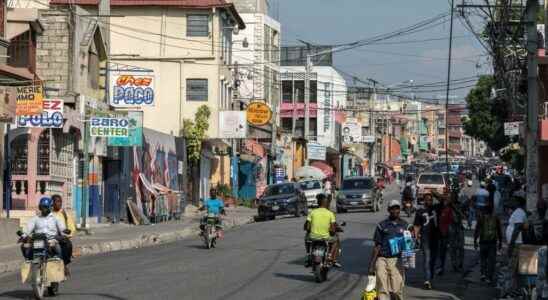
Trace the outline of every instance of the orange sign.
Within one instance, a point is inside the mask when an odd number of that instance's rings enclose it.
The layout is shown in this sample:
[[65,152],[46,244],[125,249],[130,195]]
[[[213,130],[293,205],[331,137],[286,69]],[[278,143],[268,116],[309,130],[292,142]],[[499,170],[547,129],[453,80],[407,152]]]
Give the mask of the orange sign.
[[266,103],[260,102],[251,102],[247,107],[247,122],[252,125],[261,126],[265,125],[270,122],[272,116],[272,112],[270,108]]
[[38,115],[43,112],[43,97],[42,86],[38,85],[33,86],[27,86],[17,87],[16,110],[16,116],[27,116]]

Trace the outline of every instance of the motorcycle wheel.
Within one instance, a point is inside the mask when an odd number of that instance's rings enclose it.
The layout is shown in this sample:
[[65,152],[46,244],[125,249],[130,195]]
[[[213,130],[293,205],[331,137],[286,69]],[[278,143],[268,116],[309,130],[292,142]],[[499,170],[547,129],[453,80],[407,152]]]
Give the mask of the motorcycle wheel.
[[321,283],[323,280],[322,273],[322,269],[320,265],[314,265],[313,272],[314,272],[315,280],[317,283]]
[[56,283],[51,283],[51,286],[48,287],[48,296],[52,297],[56,295],[58,293],[59,287],[59,283],[54,282]]
[[42,273],[43,268],[45,268],[45,264],[42,269],[42,266],[36,266],[33,268],[39,268],[33,270],[34,277],[32,286],[33,292],[35,299],[41,300],[44,299],[44,296],[46,288],[44,283],[42,279],[43,278]]

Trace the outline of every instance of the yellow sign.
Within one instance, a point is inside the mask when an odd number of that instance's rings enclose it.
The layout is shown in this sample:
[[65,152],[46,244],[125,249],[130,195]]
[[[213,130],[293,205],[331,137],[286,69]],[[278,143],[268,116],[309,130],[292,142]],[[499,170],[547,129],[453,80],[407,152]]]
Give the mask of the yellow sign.
[[43,112],[43,97],[42,86],[38,85],[28,86],[17,87],[16,110],[16,116],[27,116],[38,115]]
[[270,108],[266,103],[260,102],[251,102],[247,108],[247,119],[248,123],[252,125],[259,126],[265,125],[271,120],[272,116],[272,112]]

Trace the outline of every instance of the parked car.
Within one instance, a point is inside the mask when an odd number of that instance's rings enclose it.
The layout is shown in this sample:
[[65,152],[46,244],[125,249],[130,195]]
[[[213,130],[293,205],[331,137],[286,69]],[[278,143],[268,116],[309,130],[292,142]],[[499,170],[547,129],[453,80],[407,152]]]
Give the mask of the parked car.
[[273,220],[276,216],[285,215],[293,215],[297,217],[308,214],[308,209],[306,199],[303,192],[300,188],[300,184],[296,183],[282,183],[268,186],[263,194],[258,201],[258,215],[260,219],[266,219]]
[[348,177],[343,180],[342,184],[337,196],[336,207],[338,213],[342,213],[354,209],[370,209],[373,211],[379,211],[382,204],[382,199],[380,190],[378,189],[374,178],[365,176]]
[[423,198],[425,194],[432,194],[434,191],[439,194],[443,196],[447,196],[449,192],[446,183],[446,178],[448,178],[441,173],[424,173],[419,175],[417,182],[417,200],[419,205],[423,205]]
[[302,190],[307,201],[308,208],[309,207],[318,207],[318,204],[316,196],[321,193],[325,193],[325,190],[323,185],[321,181],[319,180],[307,180],[299,182],[301,190]]

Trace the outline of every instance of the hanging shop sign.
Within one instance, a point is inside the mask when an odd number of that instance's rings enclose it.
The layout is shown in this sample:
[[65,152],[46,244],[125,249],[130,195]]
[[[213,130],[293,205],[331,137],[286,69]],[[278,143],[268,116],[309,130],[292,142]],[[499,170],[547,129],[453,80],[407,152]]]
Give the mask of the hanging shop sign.
[[17,125],[20,127],[29,127],[52,128],[62,128],[64,123],[64,117],[63,113],[64,101],[61,99],[43,99],[43,110],[41,114],[35,115],[22,116],[18,116],[17,121]]
[[504,130],[505,136],[515,136],[519,135],[520,130],[520,126],[521,122],[505,122],[504,125]]
[[143,140],[143,111],[127,111],[127,118],[129,122],[129,129],[127,137],[108,137],[108,146],[119,147],[123,147],[136,146],[141,147]]
[[129,134],[129,122],[128,118],[108,117],[91,117],[89,121],[90,123],[90,135],[98,137],[127,137]]
[[343,141],[346,143],[360,143],[362,138],[362,127],[361,125],[356,118],[346,118],[345,122],[342,125],[342,129]]
[[16,115],[19,116],[37,115],[42,113],[43,109],[43,89],[41,85],[34,85],[32,86],[27,86],[17,87],[16,110]]
[[246,111],[220,111],[219,114],[219,130],[221,138],[246,138],[247,128],[246,115]]
[[114,107],[124,107],[147,106],[153,106],[155,101],[155,78],[152,72],[112,72],[110,78],[112,90],[110,101],[110,105]]
[[252,125],[257,126],[261,126],[265,125],[269,123],[272,117],[272,112],[270,108],[266,103],[262,102],[251,102],[247,107],[246,114],[247,112],[247,122]]
[[0,122],[13,123],[15,119],[16,111],[16,96],[17,92],[15,87],[3,86],[0,89]]
[[318,160],[325,161],[326,157],[326,146],[318,144],[311,143],[307,143],[307,153],[308,159],[313,160]]

